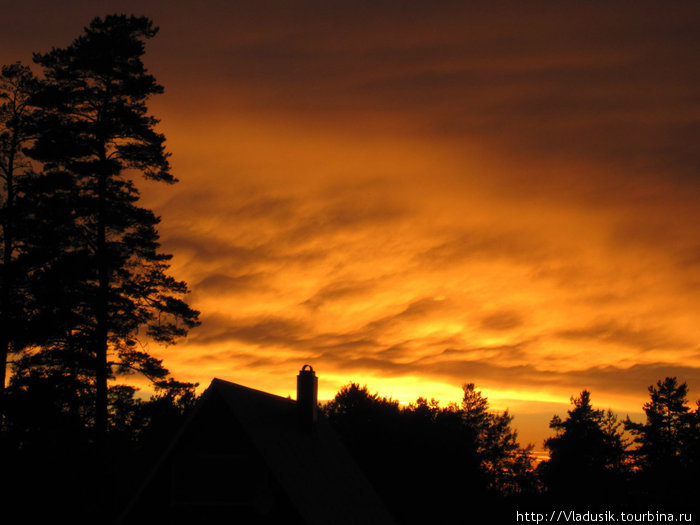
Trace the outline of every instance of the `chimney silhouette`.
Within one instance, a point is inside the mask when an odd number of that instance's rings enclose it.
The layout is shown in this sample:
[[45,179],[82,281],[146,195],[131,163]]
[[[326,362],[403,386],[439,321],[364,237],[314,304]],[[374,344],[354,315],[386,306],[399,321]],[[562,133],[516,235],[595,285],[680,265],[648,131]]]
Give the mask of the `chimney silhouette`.
[[305,364],[300,371],[297,377],[297,409],[298,417],[301,428],[310,432],[317,420],[318,404],[317,398],[318,394],[318,380],[314,371],[311,365]]

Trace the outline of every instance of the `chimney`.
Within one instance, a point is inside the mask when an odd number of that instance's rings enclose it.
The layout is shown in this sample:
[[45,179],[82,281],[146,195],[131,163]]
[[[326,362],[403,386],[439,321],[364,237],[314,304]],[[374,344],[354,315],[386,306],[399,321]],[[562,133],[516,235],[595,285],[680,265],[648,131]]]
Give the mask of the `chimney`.
[[305,364],[300,371],[297,377],[297,408],[298,416],[301,428],[310,432],[317,420],[318,402],[317,403],[318,389],[318,380],[314,371],[310,365]]

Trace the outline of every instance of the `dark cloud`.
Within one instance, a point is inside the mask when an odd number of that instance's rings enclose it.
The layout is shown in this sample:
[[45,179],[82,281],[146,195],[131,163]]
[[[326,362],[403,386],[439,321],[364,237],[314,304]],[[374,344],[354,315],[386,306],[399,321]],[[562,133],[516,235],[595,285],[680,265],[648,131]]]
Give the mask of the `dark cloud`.
[[638,350],[645,351],[686,348],[693,345],[689,341],[683,340],[677,336],[670,334],[661,328],[650,326],[641,327],[636,325],[626,324],[615,321],[606,321],[579,328],[562,330],[555,333],[555,337],[578,341],[600,342],[623,345]]
[[271,316],[249,319],[237,319],[219,315],[210,315],[202,317],[202,325],[189,337],[192,343],[206,345],[219,344],[235,341],[263,347],[296,347],[302,344],[309,338],[310,328],[306,323],[297,320]]
[[212,217],[224,227],[236,229],[242,223],[247,225],[261,223],[284,224],[295,219],[301,204],[298,199],[287,196],[277,195],[248,181],[242,180],[244,176],[235,177],[235,193],[232,200],[227,187],[222,186],[222,180],[200,179],[194,178],[181,182],[187,186],[187,191],[173,193],[160,207],[164,213],[180,217],[183,210],[187,211],[189,217],[193,214],[199,217]]
[[226,351],[222,352],[200,353],[198,355],[188,359],[183,360],[183,362],[193,366],[212,363],[220,363],[224,365],[230,365],[231,361],[237,363],[237,367],[245,366],[246,367],[272,365],[276,362],[274,358],[263,358],[257,352],[231,351]]
[[446,309],[447,305],[445,301],[438,300],[428,297],[416,300],[410,303],[406,306],[398,313],[382,317],[368,323],[361,331],[372,334],[381,333],[387,330],[401,326],[404,323],[419,321]]
[[202,234],[195,232],[181,232],[180,234],[164,236],[163,245],[166,251],[175,252],[207,268],[232,268],[239,272],[248,272],[259,275],[259,269],[270,265],[291,264],[304,264],[321,261],[331,253],[330,247],[310,246],[301,246],[294,244],[290,246],[270,240],[257,245],[251,244],[239,244],[235,241],[222,240],[217,234]]
[[633,366],[627,368],[612,366],[596,367],[564,372],[549,370],[542,370],[533,365],[522,365],[510,366],[481,359],[477,360],[468,360],[456,359],[436,361],[430,358],[426,358],[409,362],[398,362],[370,357],[343,360],[343,369],[360,371],[370,369],[390,376],[427,375],[444,378],[446,382],[457,385],[467,382],[474,382],[478,385],[488,384],[492,387],[545,389],[558,392],[567,391],[574,396],[584,389],[589,389],[595,394],[599,392],[623,394],[637,393],[640,399],[644,398],[648,387],[667,376],[676,377],[682,382],[687,382],[691,390],[691,399],[700,397],[700,391],[696,390],[700,385],[700,368],[660,362]]
[[325,203],[320,209],[300,210],[294,221],[287,223],[279,235],[279,242],[292,245],[319,238],[329,237],[349,232],[354,232],[367,227],[377,228],[405,216],[405,212],[379,196],[370,199],[359,194],[354,191],[346,191],[344,197],[322,198],[316,201]]
[[681,174],[694,173],[700,159],[692,137],[697,136],[698,84],[700,73],[696,65],[700,44],[696,29],[700,16],[688,3],[675,4],[672,10],[649,1],[631,11],[625,2],[607,2],[604,9],[581,4],[556,8],[547,2],[539,10],[530,2],[526,10],[517,2],[482,5],[429,6],[413,3],[393,7],[366,5],[361,9],[344,2],[288,9],[272,2],[268,11],[276,16],[262,16],[256,8],[204,8],[198,13],[187,13],[207,29],[207,55],[202,59],[200,31],[185,27],[174,33],[166,32],[169,24],[182,25],[177,7],[162,15],[166,42],[160,44],[161,53],[170,48],[170,55],[156,57],[162,65],[174,62],[200,73],[190,77],[199,84],[237,90],[237,104],[303,113],[308,116],[346,118],[365,113],[400,113],[421,130],[489,141],[513,154],[557,156],[617,163],[639,170]]
[[492,313],[486,316],[481,319],[480,326],[482,329],[494,331],[507,331],[522,326],[524,322],[522,314],[514,310],[501,310]]
[[169,235],[163,242],[164,248],[169,252],[176,252],[186,257],[193,258],[200,262],[224,261],[233,267],[239,269],[249,268],[276,257],[272,247],[264,245],[260,246],[238,245],[232,242],[225,242],[211,235],[204,235],[193,232],[188,235],[184,233],[179,235]]
[[[228,275],[232,272],[249,275],[273,271],[283,265],[306,264],[322,261],[337,250],[336,244],[343,243],[346,236],[376,229],[398,222],[407,216],[405,207],[385,198],[381,182],[375,181],[366,185],[352,184],[343,186],[329,182],[318,189],[263,188],[248,184],[245,190],[225,199],[228,189],[210,189],[207,197],[202,197],[197,189],[193,198],[187,190],[175,195],[162,206],[173,219],[163,231],[163,246],[167,251],[174,252],[206,267],[207,272]],[[199,221],[192,221],[191,216],[197,216]],[[201,227],[202,222],[208,224],[206,228]]]
[[351,280],[336,280],[322,287],[318,290],[308,299],[303,304],[312,308],[317,308],[329,302],[340,301],[363,296],[369,293],[378,286],[378,280],[367,280],[363,281]]
[[490,228],[479,230],[474,229],[433,247],[418,256],[418,260],[433,265],[439,265],[460,264],[467,260],[476,259],[484,259],[488,260],[503,259],[525,264],[531,264],[544,261],[549,253],[540,240],[533,237],[530,233],[523,232],[496,231]]
[[527,360],[529,356],[528,352],[530,351],[537,338],[532,338],[512,343],[500,345],[480,346],[450,346],[446,348],[439,353],[440,358],[471,360],[484,358],[491,361],[508,363],[510,362]]
[[[239,318],[220,315],[209,315],[204,317],[201,325],[190,337],[190,341],[195,344],[211,345],[235,342],[256,345],[262,348],[285,348],[316,355],[319,360],[330,360],[337,362],[362,356],[381,356],[382,359],[404,357],[410,354],[411,345],[417,343],[429,345],[431,341],[409,340],[387,346],[383,341],[387,337],[387,333],[405,323],[417,322],[444,309],[444,302],[426,298],[409,303],[398,313],[377,319],[358,329],[345,332],[329,332],[319,331],[311,322],[271,315],[249,318]],[[433,342],[433,346],[439,343]]]
[[208,275],[193,286],[193,292],[198,293],[202,293],[213,296],[234,293],[240,293],[248,291],[258,291],[266,287],[266,275],[258,273],[233,276],[217,273]]
[[319,359],[328,359],[339,360],[363,354],[372,354],[382,347],[376,340],[354,333],[348,334],[325,334],[317,335],[310,343],[310,348],[317,352]]
[[[625,1],[608,1],[604,7],[584,4],[557,6],[544,2],[454,3],[437,6],[414,1],[395,5],[349,2],[296,4],[292,7],[276,1],[230,5],[204,1],[194,13],[188,3],[152,1],[103,3],[101,9],[147,13],[161,26],[161,33],[149,46],[149,63],[169,90],[168,100],[180,111],[231,113],[241,109],[299,113],[306,118],[333,119],[340,125],[361,115],[402,115],[395,125],[403,132],[409,122],[415,131],[488,143],[511,156],[563,158],[616,164],[635,176],[642,171],[664,181],[672,179],[697,188],[700,157],[697,147],[700,73],[696,58],[700,55],[699,12],[692,2],[675,2],[673,8],[650,1],[637,2],[633,11]],[[26,46],[25,54],[66,43],[96,14],[93,7],[77,0],[56,6],[45,2],[12,5],[4,12],[0,50]],[[309,226],[322,227],[352,217],[354,213],[338,213]],[[521,182],[532,192],[543,185],[542,177]],[[552,176],[565,181],[575,176],[564,170]]]

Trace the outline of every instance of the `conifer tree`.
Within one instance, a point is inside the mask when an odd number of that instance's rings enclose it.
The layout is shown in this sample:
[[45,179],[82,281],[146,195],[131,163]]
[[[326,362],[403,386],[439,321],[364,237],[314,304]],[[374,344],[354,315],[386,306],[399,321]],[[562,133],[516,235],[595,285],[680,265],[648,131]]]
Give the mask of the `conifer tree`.
[[689,409],[687,397],[688,388],[686,383],[678,384],[676,377],[667,377],[663,381],[659,380],[656,385],[651,385],[648,389],[651,398],[643,407],[647,419],[645,424],[631,422],[628,418],[625,422],[625,427],[635,435],[635,442],[639,444],[638,455],[646,468],[667,467],[678,462],[689,422]]
[[490,483],[490,488],[498,490],[505,494],[519,491],[530,482],[529,478],[532,467],[533,458],[531,454],[532,446],[521,447],[518,441],[517,431],[510,427],[514,417],[506,410],[500,413],[490,411],[488,401],[475,387],[474,383],[463,384],[463,397],[460,413],[463,423],[473,437],[482,468]]
[[155,380],[163,380],[168,370],[138,344],[137,335],[143,331],[155,341],[170,343],[198,324],[198,314],[182,300],[188,287],[167,274],[169,255],[160,252],[156,227],[159,220],[151,211],[138,206],[139,193],[132,178],[137,172],[146,178],[171,184],[175,182],[164,147],[165,137],[154,129],[158,121],[147,112],[147,100],[164,90],[147,71],[141,59],[146,41],[158,32],[151,21],[144,17],[111,15],[101,19],[97,17],[71,45],[34,56],[34,61],[41,66],[45,77],[32,101],[42,114],[38,134],[29,154],[44,165],[42,201],[51,208],[67,210],[71,221],[63,226],[63,245],[55,252],[59,255],[46,268],[48,283],[68,279],[60,288],[66,291],[55,306],[63,313],[58,324],[54,323],[54,340],[82,363],[88,363],[95,390],[95,429],[99,447],[103,445],[108,423],[108,380],[116,370],[139,370]]
[[20,271],[18,257],[23,248],[22,232],[26,233],[26,228],[22,229],[22,209],[17,205],[21,195],[20,188],[23,181],[32,174],[30,161],[23,154],[23,149],[29,145],[32,137],[31,124],[32,110],[29,100],[36,87],[36,80],[27,66],[16,63],[2,67],[0,74],[0,179],[2,183],[0,190],[0,242],[2,246],[2,253],[0,263],[0,423],[3,415],[5,385],[8,356],[11,352],[21,350],[23,343],[20,327],[27,329],[23,321],[23,304],[20,280],[25,272]]
[[560,498],[581,502],[587,501],[591,504],[599,504],[604,500],[611,502],[620,495],[618,491],[625,473],[626,442],[620,429],[621,424],[612,412],[592,408],[590,391],[583,390],[579,396],[571,398],[572,408],[564,420],[555,415],[548,426],[556,431],[556,435],[546,440],[545,446],[550,452],[550,460],[541,466],[544,480],[550,494]]
[[688,402],[688,387],[686,383],[679,383],[676,377],[667,377],[648,387],[650,400],[642,406],[646,416],[646,423],[635,423],[628,418],[625,422],[625,428],[631,432],[638,447],[633,452],[639,469],[638,480],[645,497],[666,503],[680,503],[693,499],[700,489],[697,473],[700,456],[700,401],[697,410],[691,411]]

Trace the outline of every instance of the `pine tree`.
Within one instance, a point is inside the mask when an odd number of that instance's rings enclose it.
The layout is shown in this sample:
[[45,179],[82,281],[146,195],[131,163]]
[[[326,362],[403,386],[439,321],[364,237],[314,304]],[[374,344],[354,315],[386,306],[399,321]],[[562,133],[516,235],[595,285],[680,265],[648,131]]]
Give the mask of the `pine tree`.
[[629,420],[625,421],[625,427],[635,435],[635,443],[640,444],[637,452],[646,468],[666,467],[678,462],[688,421],[689,408],[687,398],[688,388],[686,383],[678,384],[676,377],[667,377],[663,381],[659,380],[655,386],[651,385],[648,389],[651,398],[643,407],[647,420],[645,424],[635,423]]
[[29,155],[44,164],[42,200],[48,208],[63,210],[70,222],[62,224],[62,241],[42,275],[47,283],[61,283],[61,299],[53,301],[60,321],[51,323],[53,334],[49,339],[72,355],[75,363],[86,364],[91,374],[95,392],[94,424],[99,448],[103,448],[108,425],[108,379],[117,371],[139,370],[155,380],[164,380],[168,370],[139,345],[137,336],[144,331],[153,340],[169,344],[198,324],[198,314],[183,301],[187,286],[167,275],[169,255],[160,253],[156,227],[159,220],[151,211],[138,206],[139,193],[131,176],[137,172],[146,178],[171,184],[175,182],[164,147],[165,137],[154,129],[158,121],[148,113],[146,104],[149,97],[164,90],[146,70],[141,59],[146,41],[158,33],[149,18],[112,15],[95,19],[71,45],[33,56],[36,63],[42,67],[45,78],[32,101],[41,113],[39,132]]
[[22,210],[18,203],[21,198],[20,186],[24,180],[32,174],[31,165],[22,150],[28,146],[32,138],[32,110],[29,100],[36,87],[36,80],[27,66],[16,63],[2,67],[0,74],[0,178],[2,182],[0,193],[0,216],[1,220],[0,241],[2,245],[2,258],[0,262],[0,424],[3,416],[4,396],[8,355],[12,352],[21,350],[24,344],[21,327],[25,329],[22,294],[20,281],[26,273],[19,269],[19,256],[23,248],[22,232],[26,233],[26,228],[22,228]]
[[628,418],[625,422],[625,428],[635,436],[634,441],[639,447],[634,451],[639,469],[639,481],[647,498],[656,499],[662,502],[685,502],[690,495],[695,496],[699,490],[697,477],[698,455],[700,439],[700,402],[696,411],[691,411],[688,402],[688,387],[686,383],[679,383],[676,377],[667,377],[648,387],[650,400],[642,406],[646,416],[646,423],[635,423]]
[[511,427],[513,417],[508,410],[498,413],[489,411],[488,399],[476,389],[474,383],[463,384],[463,397],[460,413],[463,424],[472,435],[481,464],[482,469],[489,480],[490,487],[504,494],[519,492],[529,485],[533,459],[531,453],[533,446],[521,447],[517,438],[517,431]]
[[568,411],[568,417],[564,420],[555,415],[548,426],[556,431],[556,435],[546,440],[545,445],[550,451],[550,460],[541,466],[545,483],[551,494],[557,497],[580,502],[588,501],[592,505],[615,501],[620,495],[617,491],[625,473],[625,457],[627,445],[620,430],[621,424],[612,412],[593,408],[589,391],[583,390],[579,397],[571,397],[572,409]]

